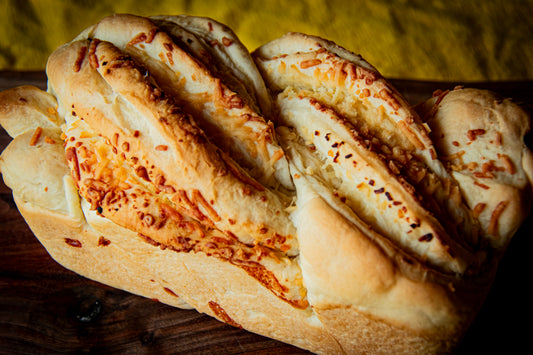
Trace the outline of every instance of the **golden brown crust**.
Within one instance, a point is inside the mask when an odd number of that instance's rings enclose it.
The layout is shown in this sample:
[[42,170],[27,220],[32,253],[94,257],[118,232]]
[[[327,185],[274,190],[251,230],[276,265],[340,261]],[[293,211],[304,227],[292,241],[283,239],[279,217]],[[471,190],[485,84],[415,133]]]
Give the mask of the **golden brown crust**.
[[[287,266],[291,264],[285,255],[259,245],[249,246],[240,242],[234,235],[217,229],[210,223],[206,221],[207,217],[199,210],[205,208],[206,201],[201,202],[201,195],[193,192],[190,201],[185,191],[179,193],[188,201],[186,206],[174,204],[160,196],[143,182],[143,178],[114,151],[113,147],[95,134],[90,135],[91,129],[83,122],[75,121],[72,125],[76,127],[68,129],[65,149],[67,162],[74,173],[79,192],[91,209],[101,216],[139,234],[144,241],[155,246],[181,253],[202,253],[225,261],[244,270],[252,277],[281,299],[299,308],[305,308],[309,305],[305,299],[305,290],[299,281],[301,277],[297,269],[293,267],[287,271]],[[166,185],[162,181],[154,187],[163,191]],[[289,278],[287,272],[292,272]]]
[[[250,244],[259,243],[296,254],[297,241],[282,200],[229,160],[221,159],[221,153],[216,146],[212,145],[190,116],[182,112],[180,108],[157,87],[143,76],[136,64],[110,43],[94,40],[75,42],[52,55],[48,64],[48,72],[51,88],[59,99],[60,111],[75,117],[80,117],[111,143],[118,142],[116,148],[134,168],[138,174],[145,176],[147,182],[154,184],[164,176],[166,188],[159,192],[167,199],[186,208],[188,203],[180,191],[186,190],[189,200],[193,191],[198,191],[216,213],[215,217],[204,211],[206,223],[211,223],[224,231],[231,232],[244,242]],[[89,48],[87,58],[78,70],[72,70],[71,75],[65,76],[64,67],[72,68],[83,47]],[[93,82],[95,90],[89,92],[85,90],[85,82]],[[127,115],[117,113],[117,109],[128,111]],[[245,208],[239,208],[235,201],[240,201]],[[176,162],[181,162],[180,169],[175,169]],[[161,146],[167,146],[168,150],[157,150]],[[128,149],[124,149],[124,142],[128,143]]]
[[[191,18],[172,17],[164,19],[171,24],[158,26],[147,18],[129,15],[116,15],[105,18],[87,31],[86,38],[108,41],[140,63],[166,94],[172,97],[186,113],[193,115],[197,124],[206,132],[212,142],[226,152],[254,177],[265,184],[275,186],[281,183],[290,188],[290,179],[282,174],[287,174],[281,148],[276,143],[272,128],[258,112],[256,103],[240,93],[252,91],[239,88],[237,92],[226,83],[243,82],[228,76],[244,66],[247,70],[248,81],[261,82],[259,74],[248,52],[243,53],[243,47],[234,36],[231,45],[223,47],[231,53],[238,52],[227,59],[228,55],[215,56],[211,56],[203,50],[195,56],[186,50],[189,44],[182,44],[173,32],[177,26],[174,22],[190,22]],[[212,30],[204,35],[210,37],[231,35],[215,22],[193,17],[195,23],[199,22],[206,26],[211,23]],[[215,68],[221,59],[224,70]],[[209,56],[207,64],[205,59],[196,57],[202,55]],[[227,67],[238,68],[228,71]],[[278,183],[274,177],[281,180]]]

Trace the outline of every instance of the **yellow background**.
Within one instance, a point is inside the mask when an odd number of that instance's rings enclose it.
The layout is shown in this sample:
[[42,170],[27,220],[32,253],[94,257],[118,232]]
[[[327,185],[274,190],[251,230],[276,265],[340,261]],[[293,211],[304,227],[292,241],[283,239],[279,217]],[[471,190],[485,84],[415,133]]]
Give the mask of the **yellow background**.
[[361,55],[380,70],[385,77],[424,80],[481,81],[486,80],[533,80],[533,47],[531,38],[533,34],[533,1],[519,0],[490,1],[476,0],[447,1],[443,0],[363,1],[323,0],[289,1],[245,1],[123,0],[104,1],[0,0],[0,70],[42,70],[49,54],[60,45],[69,41],[85,28],[111,13],[130,13],[144,15],[169,14],[187,14],[211,17],[230,26],[250,50],[289,31],[299,31],[328,38]]

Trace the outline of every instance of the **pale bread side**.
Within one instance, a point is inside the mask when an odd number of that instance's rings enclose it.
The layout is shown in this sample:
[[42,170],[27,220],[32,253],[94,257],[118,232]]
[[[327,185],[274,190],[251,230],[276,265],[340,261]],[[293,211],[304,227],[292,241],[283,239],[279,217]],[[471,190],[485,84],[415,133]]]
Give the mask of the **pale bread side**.
[[414,280],[402,272],[398,264],[404,262],[401,258],[391,258],[383,248],[336,211],[313,190],[312,185],[301,178],[297,180],[299,207],[294,219],[299,231],[301,267],[308,290],[309,301],[322,323],[348,352],[365,353],[387,353],[391,351],[402,354],[447,352],[454,348],[474,315],[478,307],[473,300],[476,296],[483,298],[486,291],[486,284],[478,289],[469,289],[473,298],[465,301],[463,291],[454,291],[453,286],[425,280]]

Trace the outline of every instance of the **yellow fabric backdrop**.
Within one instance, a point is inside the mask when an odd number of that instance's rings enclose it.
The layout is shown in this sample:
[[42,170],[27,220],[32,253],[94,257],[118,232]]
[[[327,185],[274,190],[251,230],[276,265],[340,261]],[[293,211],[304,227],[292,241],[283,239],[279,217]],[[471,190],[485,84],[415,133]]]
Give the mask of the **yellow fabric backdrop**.
[[43,69],[49,54],[60,45],[70,40],[86,27],[103,17],[118,12],[145,15],[168,14],[186,14],[212,17],[230,26],[250,50],[289,31],[299,31],[328,38],[361,55],[374,65],[387,77],[426,80],[478,81],[483,80],[533,80],[533,1],[519,0],[468,0],[448,1],[444,0],[362,1],[327,0],[285,1],[228,1],[142,0],[67,1],[51,0],[0,0],[0,69],[33,70]]

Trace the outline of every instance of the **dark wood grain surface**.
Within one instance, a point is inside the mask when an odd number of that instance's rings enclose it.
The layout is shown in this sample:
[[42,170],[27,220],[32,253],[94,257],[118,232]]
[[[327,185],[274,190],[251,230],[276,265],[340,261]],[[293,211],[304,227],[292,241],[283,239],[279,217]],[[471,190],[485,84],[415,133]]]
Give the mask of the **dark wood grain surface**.
[[[0,181],[0,340],[0,354],[52,354],[56,353],[79,354],[87,353],[100,354],[294,354],[306,353],[299,349],[225,324],[192,310],[182,310],[124,292],[81,277],[63,268],[50,257],[29,229],[16,208],[9,189]],[[496,281],[482,309],[458,350],[458,354],[482,354],[487,353],[518,354],[531,347],[531,297],[530,285],[533,281],[532,267],[529,261],[532,256],[533,222],[531,216],[516,234],[500,266]],[[447,89],[459,85],[491,89],[529,107],[533,107],[533,82],[462,83],[419,82],[403,80],[391,80],[413,105],[428,98],[435,89]],[[0,91],[11,87],[28,84],[46,88],[46,79],[43,72],[0,72]],[[0,151],[9,143],[10,139],[2,129],[0,135]]]

